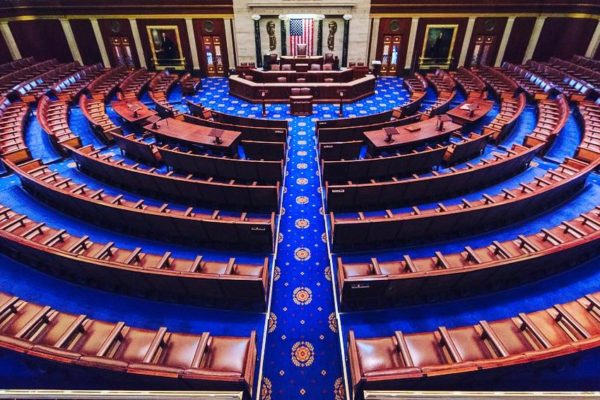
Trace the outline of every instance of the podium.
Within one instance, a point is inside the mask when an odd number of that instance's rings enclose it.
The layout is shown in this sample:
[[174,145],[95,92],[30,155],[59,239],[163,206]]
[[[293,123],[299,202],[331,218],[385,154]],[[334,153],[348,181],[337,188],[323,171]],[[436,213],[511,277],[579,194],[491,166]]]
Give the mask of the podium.
[[310,88],[291,88],[291,94],[289,98],[290,102],[290,111],[292,115],[312,115],[313,111],[313,96],[311,95]]

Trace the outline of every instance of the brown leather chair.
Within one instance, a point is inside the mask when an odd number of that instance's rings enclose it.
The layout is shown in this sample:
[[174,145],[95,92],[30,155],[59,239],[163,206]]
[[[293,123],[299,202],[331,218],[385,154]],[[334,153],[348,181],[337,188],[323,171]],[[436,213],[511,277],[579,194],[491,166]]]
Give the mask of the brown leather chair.
[[308,50],[307,44],[297,44],[296,47],[296,55],[299,57],[305,57],[309,54],[307,54]]
[[306,82],[306,78],[300,77],[301,78],[297,78],[296,81],[298,83],[304,83]]
[[285,83],[287,82],[287,78],[285,77],[278,77],[277,80],[278,83]]
[[322,69],[320,64],[311,64],[310,69],[312,71],[320,71]]
[[311,115],[313,112],[313,97],[311,94],[310,88],[292,88],[290,98],[290,112],[294,115]]
[[274,71],[280,71],[281,69],[280,65],[278,64],[271,64],[271,70]]
[[292,69],[292,68],[291,64],[284,64],[281,66],[281,70],[284,71],[291,71]]
[[328,77],[329,78],[324,78],[323,82],[324,81],[326,83],[332,83],[334,82],[334,78]]
[[323,65],[323,70],[325,71],[329,71],[333,70],[333,64],[329,63],[327,63]]

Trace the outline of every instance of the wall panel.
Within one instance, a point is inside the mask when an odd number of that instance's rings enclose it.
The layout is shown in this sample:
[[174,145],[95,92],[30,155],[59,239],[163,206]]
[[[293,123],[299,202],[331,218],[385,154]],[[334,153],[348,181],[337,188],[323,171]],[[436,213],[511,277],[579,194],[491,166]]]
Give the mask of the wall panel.
[[116,60],[112,51],[112,47],[110,39],[112,37],[126,37],[128,40],[131,48],[132,58],[135,66],[139,68],[140,64],[131,28],[130,21],[127,19],[99,19],[98,21],[106,49],[112,66],[116,65]]
[[476,41],[477,35],[494,36],[494,41],[491,47],[488,60],[490,60],[489,64],[493,65],[496,59],[501,41],[506,25],[508,18],[490,18],[485,17],[481,18],[476,18],[465,62],[465,66],[470,66]]
[[102,61],[100,51],[93,30],[90,19],[74,19],[69,21],[82,59],[84,64],[94,64]]
[[574,54],[584,54],[591,39],[597,23],[595,19],[573,18],[547,18],[545,22],[532,59],[540,61],[546,61],[552,56],[569,59]]
[[505,61],[516,64],[520,64],[523,60],[536,19],[535,17],[519,17],[515,19],[505,52],[504,57],[502,61]]
[[40,60],[55,58],[60,62],[69,62],[73,60],[63,29],[59,20],[42,19],[40,20],[16,21],[8,22],[22,57],[33,56]]
[[404,70],[408,48],[408,43],[412,20],[409,18],[382,18],[380,21],[375,60],[381,60],[381,56],[383,49],[383,35],[401,35],[402,37],[399,48],[398,57],[398,73],[401,74]]

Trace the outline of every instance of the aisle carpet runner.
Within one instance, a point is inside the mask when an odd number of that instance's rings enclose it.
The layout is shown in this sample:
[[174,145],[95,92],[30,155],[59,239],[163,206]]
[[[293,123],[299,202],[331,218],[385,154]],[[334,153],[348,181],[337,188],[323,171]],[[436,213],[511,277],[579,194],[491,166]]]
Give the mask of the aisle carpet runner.
[[[345,399],[345,395],[340,344],[332,288],[332,271],[329,260],[321,194],[314,122],[318,119],[337,119],[338,106],[333,104],[318,104],[312,116],[304,117],[290,116],[288,105],[268,105],[268,119],[287,119],[289,123],[287,174],[285,183],[278,249],[275,266],[272,299],[260,392],[257,397],[264,400],[297,399]],[[380,79],[377,86],[377,94],[361,101],[343,106],[346,117],[377,113],[405,103],[408,97],[400,79]],[[209,79],[204,81],[204,89],[193,99],[208,107],[233,114],[260,118],[260,107],[228,96],[227,81],[223,79]]]

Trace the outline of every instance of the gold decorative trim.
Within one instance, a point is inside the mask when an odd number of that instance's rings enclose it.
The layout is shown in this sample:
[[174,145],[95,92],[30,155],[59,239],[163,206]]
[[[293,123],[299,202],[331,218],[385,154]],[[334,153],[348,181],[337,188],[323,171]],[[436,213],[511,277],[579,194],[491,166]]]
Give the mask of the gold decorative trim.
[[[182,51],[181,42],[178,26],[176,25],[147,25],[146,28],[149,43],[152,54],[152,60],[154,69],[158,70],[162,70],[166,69],[171,68],[178,70],[185,70],[185,58]],[[178,60],[178,64],[166,65],[160,65],[159,66],[154,43],[152,39],[152,33],[151,33],[153,29],[174,30],[176,34],[177,44],[180,58],[176,60]]]
[[226,14],[146,14],[103,14],[69,15],[57,15],[53,14],[45,15],[26,15],[0,18],[0,21],[5,21],[9,22],[14,21],[24,21],[52,19],[56,19],[63,18],[69,20],[92,19],[137,19],[141,20],[150,19],[178,19],[185,20],[186,18],[197,19],[204,19],[208,18],[219,19],[233,19],[234,15],[228,13]]
[[233,391],[129,391],[107,390],[0,390],[0,399],[45,399],[60,400],[64,399],[103,400],[103,399],[128,400],[154,399],[161,400],[185,400],[189,399],[200,400],[243,400],[243,392]]
[[[571,18],[594,19],[600,20],[600,14],[578,13],[545,13],[523,12],[512,13],[508,12],[497,13],[489,12],[477,12],[477,18],[488,17],[534,17],[545,16],[549,18]],[[430,12],[393,13],[371,13],[370,18],[412,18],[416,16],[420,18],[466,18],[474,16],[472,12],[455,13],[449,12],[450,13]],[[396,7],[396,5],[388,5],[391,7]],[[372,3],[371,8],[375,7]]]
[[479,400],[506,399],[525,399],[548,400],[580,398],[600,398],[600,392],[527,392],[523,391],[515,392],[483,392],[449,391],[378,391],[364,390],[364,400],[408,400],[428,400],[451,399],[475,399]]
[[[459,28],[459,24],[427,24],[426,27],[425,34],[423,38],[423,43],[419,60],[419,68],[433,69],[438,68],[446,69],[450,67],[454,58],[453,54],[454,52],[455,43]],[[448,56],[445,63],[441,64],[424,64],[425,61],[429,59],[425,57],[426,46],[427,46],[429,34],[431,28],[452,28],[453,30],[452,37],[449,48]]]

